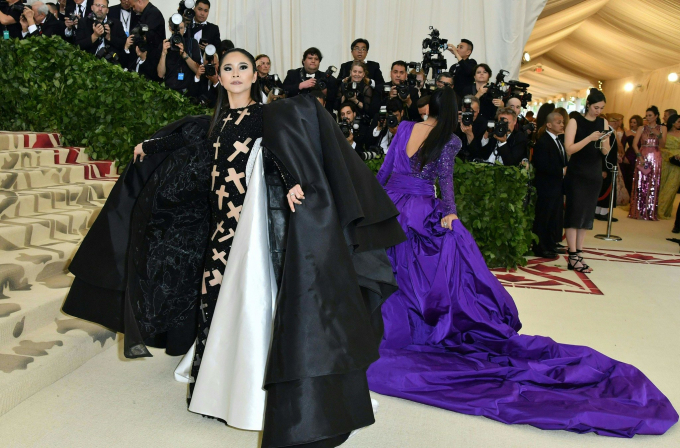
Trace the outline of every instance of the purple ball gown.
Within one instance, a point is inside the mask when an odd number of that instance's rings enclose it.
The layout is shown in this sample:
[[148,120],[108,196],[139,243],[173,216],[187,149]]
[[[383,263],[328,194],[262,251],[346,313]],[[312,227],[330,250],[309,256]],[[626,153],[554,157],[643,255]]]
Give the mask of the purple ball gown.
[[[678,415],[669,401],[641,371],[630,365],[616,361],[588,347],[560,344],[547,337],[519,335],[520,323],[517,309],[511,297],[489,270],[472,236],[457,219],[449,231],[440,226],[441,217],[456,212],[452,183],[455,156],[462,144],[455,135],[443,150],[440,158],[418,171],[416,156],[409,159],[405,149],[415,123],[402,122],[377,177],[401,213],[398,219],[408,239],[387,251],[400,289],[388,299],[382,308],[385,330],[378,360],[368,370],[369,387],[373,391],[467,414],[480,415],[509,424],[527,424],[544,429],[561,429],[581,433],[592,432],[607,436],[630,437],[636,434],[662,434],[678,421]],[[435,199],[433,183],[439,177],[443,200]]]

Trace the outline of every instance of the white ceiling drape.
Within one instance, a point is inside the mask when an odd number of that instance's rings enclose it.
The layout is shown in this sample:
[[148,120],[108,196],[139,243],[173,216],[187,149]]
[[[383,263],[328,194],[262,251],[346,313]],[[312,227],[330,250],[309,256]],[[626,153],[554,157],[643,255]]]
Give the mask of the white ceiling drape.
[[[639,77],[657,70],[680,63],[680,0],[549,0],[540,16],[525,48],[532,57],[531,62],[522,66],[520,79],[532,84],[531,90],[535,97],[544,100],[569,95],[574,91],[597,85],[597,81],[602,80],[607,87],[607,81],[631,77]],[[536,73],[536,67],[544,68],[543,73]]]

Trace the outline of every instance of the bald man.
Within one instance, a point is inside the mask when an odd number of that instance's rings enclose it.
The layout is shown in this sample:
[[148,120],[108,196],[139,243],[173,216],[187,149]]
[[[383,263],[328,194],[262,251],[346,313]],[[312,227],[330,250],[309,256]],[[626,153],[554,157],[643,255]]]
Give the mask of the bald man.
[[51,13],[47,5],[40,1],[36,1],[31,5],[30,9],[25,9],[24,13],[20,21],[22,29],[22,39],[43,35],[47,36],[58,35],[63,37],[65,28],[64,23],[55,18]]

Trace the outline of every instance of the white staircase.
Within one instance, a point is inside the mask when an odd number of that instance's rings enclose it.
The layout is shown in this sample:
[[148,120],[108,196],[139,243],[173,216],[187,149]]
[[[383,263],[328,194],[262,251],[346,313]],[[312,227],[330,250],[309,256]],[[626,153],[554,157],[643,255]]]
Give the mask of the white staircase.
[[82,148],[62,147],[59,134],[22,132],[0,132],[0,416],[28,397],[74,370],[114,342],[115,334],[101,327],[63,314],[60,309],[72,281],[67,267],[83,237],[98,215],[117,178],[115,166],[111,161],[91,161]]

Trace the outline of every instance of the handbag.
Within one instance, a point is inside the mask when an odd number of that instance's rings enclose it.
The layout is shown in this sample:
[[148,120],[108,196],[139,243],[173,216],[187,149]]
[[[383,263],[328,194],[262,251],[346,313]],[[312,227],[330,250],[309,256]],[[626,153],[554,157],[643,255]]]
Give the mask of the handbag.
[[651,164],[647,161],[642,164],[637,164],[636,167],[640,172],[641,174],[645,175],[645,176],[650,174],[651,170]]
[[669,163],[676,166],[680,167],[680,156],[673,156],[669,158]]

